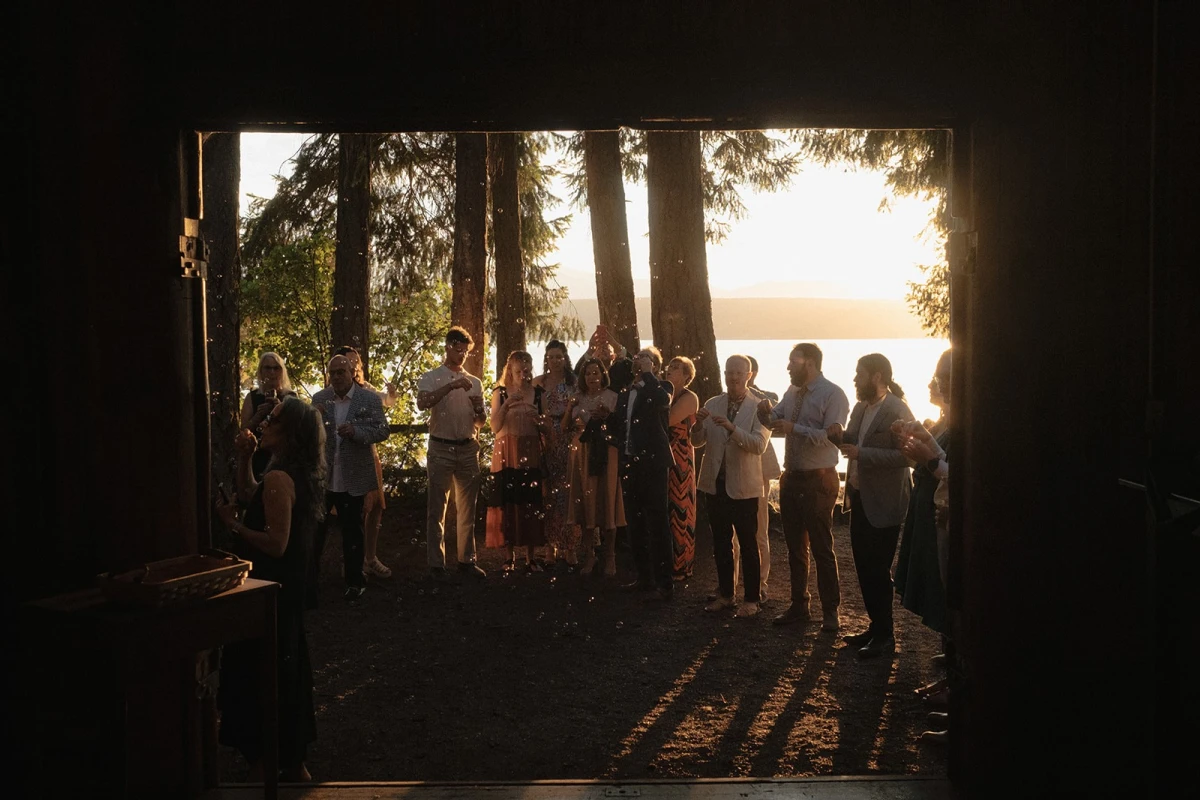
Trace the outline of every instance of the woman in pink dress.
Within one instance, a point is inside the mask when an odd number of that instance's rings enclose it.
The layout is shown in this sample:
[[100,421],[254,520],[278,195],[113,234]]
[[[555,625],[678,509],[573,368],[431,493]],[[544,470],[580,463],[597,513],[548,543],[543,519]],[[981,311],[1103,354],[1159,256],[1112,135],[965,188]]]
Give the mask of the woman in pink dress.
[[668,483],[669,515],[674,551],[673,576],[675,580],[686,580],[692,576],[695,552],[696,496],[695,452],[689,435],[699,406],[698,396],[687,387],[695,377],[695,367],[690,358],[680,356],[673,359],[667,365],[665,377],[674,386],[669,417],[669,435],[673,460]]
[[488,547],[506,547],[508,555],[505,571],[514,570],[516,549],[524,550],[526,571],[542,571],[533,558],[533,548],[545,545],[542,452],[543,420],[538,408],[540,391],[533,386],[533,360],[529,353],[515,350],[508,357],[503,375],[492,395],[490,423],[495,436],[491,466],[492,488],[487,512],[486,543]]

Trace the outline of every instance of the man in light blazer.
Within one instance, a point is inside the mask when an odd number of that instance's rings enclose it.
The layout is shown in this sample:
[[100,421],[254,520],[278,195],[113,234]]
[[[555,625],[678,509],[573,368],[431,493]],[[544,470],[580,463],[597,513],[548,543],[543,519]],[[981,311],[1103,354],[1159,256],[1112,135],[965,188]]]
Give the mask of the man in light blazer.
[[[321,413],[326,435],[326,509],[336,509],[342,535],[346,589],[344,595],[347,600],[356,600],[364,594],[366,582],[363,570],[363,538],[362,515],[365,496],[379,487],[371,445],[387,439],[389,430],[379,394],[355,386],[352,365],[346,357],[338,355],[327,364],[329,386],[313,395],[313,405]],[[325,525],[319,527],[313,559],[318,563],[324,545]],[[310,589],[315,590],[316,563],[310,571]]]
[[841,449],[849,461],[845,499],[849,501],[851,512],[851,542],[858,580],[870,622],[869,630],[845,638],[858,649],[859,658],[872,658],[895,651],[892,619],[893,585],[891,570],[900,530],[907,513],[911,485],[910,462],[899,447],[890,427],[895,421],[910,422],[914,417],[903,397],[903,390],[893,381],[891,364],[882,354],[872,353],[858,360],[854,382],[858,401],[851,413]]
[[747,390],[751,365],[747,356],[733,355],[727,361],[725,367],[726,393],[710,398],[698,413],[692,436],[694,446],[705,448],[697,487],[704,497],[712,532],[718,577],[718,596],[704,608],[712,613],[734,606],[734,580],[733,537],[735,533],[740,543],[744,601],[735,614],[741,618],[758,614],[760,597],[760,568],[757,541],[759,499],[763,494],[762,456],[768,446],[770,433],[757,416],[758,398]]

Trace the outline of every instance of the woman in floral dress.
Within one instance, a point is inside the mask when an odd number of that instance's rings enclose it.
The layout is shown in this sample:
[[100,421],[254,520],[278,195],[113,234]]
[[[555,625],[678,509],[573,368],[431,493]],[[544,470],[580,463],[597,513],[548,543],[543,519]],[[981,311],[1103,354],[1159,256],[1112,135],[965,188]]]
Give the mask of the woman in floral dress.
[[541,390],[541,411],[549,427],[544,460],[546,484],[544,493],[546,501],[545,531],[547,547],[547,566],[554,566],[558,559],[564,559],[570,569],[575,568],[580,541],[580,529],[569,516],[570,450],[571,431],[563,427],[564,415],[572,398],[576,393],[576,376],[571,368],[566,346],[558,340],[551,340],[546,346],[544,360],[544,373],[534,380],[534,386]]

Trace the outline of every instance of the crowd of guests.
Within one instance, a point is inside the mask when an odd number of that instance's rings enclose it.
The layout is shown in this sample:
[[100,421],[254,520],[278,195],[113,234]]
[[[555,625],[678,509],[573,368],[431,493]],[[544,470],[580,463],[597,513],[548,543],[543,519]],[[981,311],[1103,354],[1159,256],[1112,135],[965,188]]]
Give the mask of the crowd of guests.
[[[621,587],[656,602],[672,600],[675,584],[694,575],[697,502],[703,502],[712,533],[717,585],[703,611],[752,618],[767,604],[770,561],[767,500],[772,479],[779,479],[779,507],[788,554],[790,598],[772,624],[782,626],[816,623],[828,634],[840,631],[841,584],[833,539],[833,516],[839,497],[850,514],[851,548],[869,627],[844,637],[864,660],[895,652],[892,592],[930,628],[947,635],[945,593],[949,428],[946,416],[926,425],[915,421],[886,357],[875,352],[859,358],[854,379],[855,405],[822,372],[822,351],[813,343],[796,344],[788,359],[789,385],[781,397],[755,385],[759,364],[749,355],[732,355],[724,363],[725,392],[703,401],[689,388],[697,373],[693,360],[680,355],[665,363],[654,346],[629,355],[601,324],[576,365],[561,341],[547,343],[539,373],[530,352],[510,352],[489,401],[463,365],[475,342],[457,325],[446,332],[442,365],[420,377],[416,406],[429,413],[426,555],[432,576],[487,577],[476,556],[475,511],[483,482],[478,433],[489,422],[494,438],[488,480],[485,545],[504,550],[504,571],[537,572],[552,568],[615,577],[618,529],[626,529],[637,575]],[[295,396],[282,357],[264,352],[243,407],[237,441],[237,501],[218,500],[218,513],[235,535],[235,552],[253,562],[253,576],[278,582],[280,760],[285,778],[306,779],[305,748],[314,738],[312,683],[302,616],[316,605],[317,568],[324,545],[326,515],[336,514],[341,532],[346,600],[363,597],[368,575],[385,578],[392,574],[375,549],[384,502],[377,444],[389,436],[384,409],[395,401],[394,386],[381,393],[366,382],[358,350],[342,346],[327,363],[327,384],[307,404]],[[251,648],[233,646],[226,651],[222,682],[222,740],[240,749],[254,767],[260,760],[256,660]],[[930,385],[931,400],[944,411],[949,405],[950,351],[945,352]],[[445,517],[451,489],[457,510],[453,563],[446,556]],[[930,704],[945,705],[945,681],[921,689]],[[819,616],[811,606],[809,560],[815,560]],[[769,445],[772,436],[785,440],[782,465]],[[842,456],[849,460],[844,491],[837,468]]]

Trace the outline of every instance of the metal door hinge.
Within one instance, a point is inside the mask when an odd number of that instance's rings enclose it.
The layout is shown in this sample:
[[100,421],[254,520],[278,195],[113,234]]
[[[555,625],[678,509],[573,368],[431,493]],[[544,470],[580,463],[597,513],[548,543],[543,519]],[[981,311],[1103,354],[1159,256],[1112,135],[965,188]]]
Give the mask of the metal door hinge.
[[951,232],[949,239],[949,250],[950,266],[952,274],[965,275],[973,275],[975,271],[977,250],[977,231],[972,231]]
[[184,218],[184,232],[179,238],[179,247],[181,271],[182,277],[189,278],[207,278],[207,263],[209,255],[209,248],[200,235],[198,219]]

